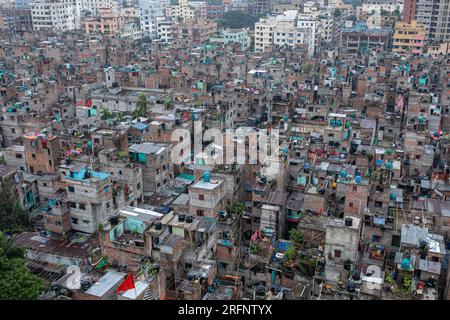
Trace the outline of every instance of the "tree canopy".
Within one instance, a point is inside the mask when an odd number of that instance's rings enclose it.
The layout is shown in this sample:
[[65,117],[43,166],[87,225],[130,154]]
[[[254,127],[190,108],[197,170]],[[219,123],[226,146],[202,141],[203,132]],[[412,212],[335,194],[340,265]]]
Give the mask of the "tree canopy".
[[43,280],[32,274],[30,270],[26,265],[25,254],[25,250],[14,243],[13,239],[0,232],[0,300],[28,300],[37,299],[38,295],[46,289]]
[[148,104],[146,97],[144,94],[141,94],[138,99],[135,110],[132,113],[132,117],[135,119],[139,117],[145,117],[147,116],[147,112]]
[[259,19],[259,17],[253,16],[239,10],[231,10],[224,13],[222,17],[218,21],[220,26],[224,28],[238,29],[243,28],[253,28],[255,24]]
[[13,233],[21,228],[27,221],[27,215],[20,207],[16,196],[14,195],[12,186],[5,184],[0,190],[0,230],[4,232]]
[[18,258],[10,259],[0,255],[0,300],[35,300],[45,289],[45,285],[41,279],[33,275],[26,265],[26,260]]

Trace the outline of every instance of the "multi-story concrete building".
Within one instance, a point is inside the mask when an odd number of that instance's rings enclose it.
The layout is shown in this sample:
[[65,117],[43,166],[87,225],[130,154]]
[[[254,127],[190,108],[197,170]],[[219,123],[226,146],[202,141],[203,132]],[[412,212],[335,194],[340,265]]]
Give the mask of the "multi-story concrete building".
[[247,50],[250,46],[250,40],[249,31],[246,27],[245,29],[225,29],[218,31],[214,36],[210,38],[210,42],[213,44],[227,45],[231,43],[236,43],[240,45],[243,50]]
[[33,29],[37,31],[43,30],[60,31],[76,30],[80,28],[80,13],[81,7],[80,3],[75,0],[37,0],[31,3],[31,12],[33,24]]
[[111,217],[114,213],[113,208],[113,197],[111,179],[110,174],[88,170],[86,166],[81,164],[77,165],[71,164],[59,166],[61,174],[61,182],[65,185],[67,194],[67,200],[69,204],[72,230],[88,233],[93,233],[97,232],[100,226],[105,224]]
[[411,20],[415,20],[425,26],[426,31],[425,35],[428,42],[441,41],[446,41],[450,40],[450,28],[448,25],[448,21],[450,13],[449,4],[446,0],[406,0],[404,5],[403,18],[404,22],[411,22]]
[[157,33],[157,22],[156,17],[164,17],[164,9],[167,4],[167,0],[153,0],[149,1],[143,0],[139,0],[140,19],[140,23],[141,31],[143,32],[143,36],[147,36],[152,38],[156,37]]
[[113,184],[113,195],[115,195],[115,207],[120,208],[127,204],[137,206],[143,202],[143,185],[142,170],[139,166],[135,166],[128,157],[118,156],[122,154],[117,149],[113,148],[114,149],[105,149],[99,152],[100,171],[110,173]]
[[56,173],[56,169],[58,164],[57,162],[59,158],[59,150],[60,150],[58,138],[44,132],[39,133],[30,133],[23,136],[25,159],[28,171],[35,174]]
[[180,0],[178,5],[171,5],[171,16],[174,17],[181,18],[182,20],[206,18],[206,2],[202,1],[196,1]]
[[317,50],[320,46],[320,26],[318,20],[313,16],[309,14],[299,14],[297,19],[297,28],[305,28],[309,31],[309,35],[308,52],[310,57],[314,56]]
[[372,49],[387,49],[390,45],[390,41],[391,31],[389,28],[369,29],[366,23],[362,22],[357,22],[354,26],[351,22],[346,24],[346,26],[341,29],[341,38],[340,40],[341,48],[346,49],[348,54],[356,54],[359,52],[366,52]]
[[172,145],[170,144],[147,142],[140,144],[135,144],[129,147],[130,158],[133,162],[141,164],[142,166],[143,186],[144,196],[148,195],[149,193],[161,191],[170,181],[173,177],[173,164],[170,156]]
[[30,31],[34,30],[33,29],[31,11],[30,7],[19,7],[15,6],[17,7],[6,8],[3,13],[4,27],[7,30],[15,32]]
[[205,172],[202,178],[191,186],[189,188],[189,214],[196,216],[204,216],[217,218],[220,212],[225,210],[226,202],[226,198],[225,181],[221,179],[211,179],[209,172]]
[[305,26],[301,27],[301,20],[298,20],[298,12],[295,10],[290,10],[281,15],[273,16],[269,16],[266,18],[261,18],[255,25],[255,52],[262,52],[268,49],[273,45],[282,46],[297,46],[306,44],[309,49],[309,53],[313,52],[314,48],[311,50],[309,46],[311,43],[310,37],[311,37],[309,29]]
[[415,53],[420,54],[424,52],[425,40],[425,28],[422,24],[418,24],[416,20],[412,20],[411,23],[397,22],[395,26],[395,32],[393,36],[392,51],[398,53]]
[[172,18],[162,16],[164,17],[156,17],[156,36],[161,42],[166,43],[172,43],[173,39],[174,39],[173,32],[172,22]]
[[99,9],[103,9],[108,8],[112,10],[113,11],[117,11],[119,6],[119,4],[117,0],[81,0],[80,4],[81,8],[79,9],[85,12],[88,12],[94,15],[98,14]]

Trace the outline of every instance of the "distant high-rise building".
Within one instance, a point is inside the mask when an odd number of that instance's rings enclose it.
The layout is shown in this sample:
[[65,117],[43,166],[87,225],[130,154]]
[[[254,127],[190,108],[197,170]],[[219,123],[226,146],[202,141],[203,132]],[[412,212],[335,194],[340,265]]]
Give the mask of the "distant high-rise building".
[[446,41],[450,40],[450,17],[449,0],[404,0],[403,21],[409,23],[413,20],[417,20],[417,22],[425,26],[425,37],[428,42],[442,41]]
[[31,13],[33,24],[33,29],[37,31],[43,30],[60,31],[64,31],[80,29],[80,13],[81,7],[80,2],[73,0],[37,0],[31,3]]
[[157,17],[161,17],[164,16],[164,9],[167,4],[167,0],[139,0],[140,20],[140,26],[144,36],[152,37],[156,37],[157,31]]

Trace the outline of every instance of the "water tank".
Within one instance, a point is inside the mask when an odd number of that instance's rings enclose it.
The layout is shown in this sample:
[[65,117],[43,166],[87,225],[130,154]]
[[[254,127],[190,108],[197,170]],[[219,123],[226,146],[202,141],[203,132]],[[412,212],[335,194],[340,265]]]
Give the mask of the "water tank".
[[353,270],[352,273],[352,279],[355,281],[359,281],[361,277],[361,272],[358,270]]
[[193,216],[189,215],[185,217],[187,218],[185,219],[187,223],[192,223],[193,221]]
[[178,217],[178,221],[180,222],[184,222],[185,220],[185,214],[179,214]]
[[346,260],[344,263],[344,269],[348,271],[351,270],[352,262],[350,260]]
[[207,171],[206,170],[203,174],[203,178],[204,182],[210,182],[210,173]]
[[346,178],[347,177],[347,173],[343,168],[340,172],[340,177],[342,178]]
[[349,282],[347,286],[347,291],[351,293],[355,292],[356,290],[356,284],[352,282]]
[[345,220],[345,226],[352,226],[353,219],[350,217],[346,217]]
[[158,222],[155,222],[155,230],[161,230],[162,228],[162,223],[160,221],[156,221]]
[[265,286],[262,284],[258,284],[260,285],[256,286],[255,290],[255,294],[259,296],[265,296],[265,291],[266,293]]
[[224,211],[220,211],[219,214],[219,221],[226,221],[227,215],[228,214]]
[[82,279],[81,282],[81,287],[83,291],[87,291],[91,286],[91,281],[88,279]]
[[355,178],[355,182],[359,184],[360,182],[361,184],[362,179],[360,175],[357,175]]

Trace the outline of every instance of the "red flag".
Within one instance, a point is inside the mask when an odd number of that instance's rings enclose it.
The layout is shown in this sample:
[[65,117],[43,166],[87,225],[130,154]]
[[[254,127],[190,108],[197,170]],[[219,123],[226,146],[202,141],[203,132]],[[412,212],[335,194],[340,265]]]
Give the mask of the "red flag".
[[135,288],[135,285],[133,277],[131,271],[128,276],[125,279],[119,286],[117,289],[117,294],[121,293],[119,292],[127,291],[127,290]]
[[87,107],[91,107],[92,105],[92,99],[89,99],[87,103]]

